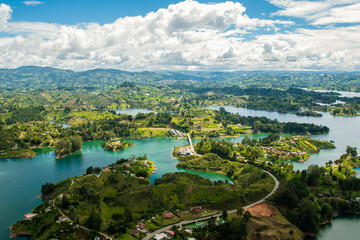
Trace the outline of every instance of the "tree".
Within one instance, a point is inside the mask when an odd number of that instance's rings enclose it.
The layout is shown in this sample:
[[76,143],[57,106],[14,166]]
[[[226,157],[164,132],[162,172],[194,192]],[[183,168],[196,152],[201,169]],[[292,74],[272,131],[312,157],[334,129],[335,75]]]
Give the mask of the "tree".
[[243,216],[244,220],[245,222],[246,220],[246,222],[250,220],[251,216],[251,213],[248,211],[247,210],[244,214],[244,218]]
[[92,174],[94,172],[94,168],[91,166],[87,168],[86,173],[87,174]]
[[90,228],[91,229],[98,230],[98,232],[101,228],[102,220],[103,222],[101,215],[93,210],[90,214],[88,218],[86,219],[85,223],[86,227]]
[[328,220],[332,218],[334,213],[333,207],[328,203],[325,202],[320,205],[321,211],[321,220],[324,221]]
[[70,202],[66,196],[64,196],[62,200],[62,204],[61,207],[65,209],[68,209],[70,205]]
[[237,209],[237,213],[236,211],[237,216],[242,216],[244,213],[244,209],[242,207],[238,207]]
[[127,222],[129,222],[129,223],[133,221],[133,215],[131,211],[131,209],[130,211],[127,207],[124,212],[124,216]]
[[295,210],[297,221],[297,226],[304,231],[311,232],[317,232],[319,228],[320,221],[320,217],[319,212],[320,214],[320,208],[317,203],[317,202],[310,201],[309,199],[302,199],[300,203],[298,208],[296,209]]
[[271,134],[264,138],[263,138],[261,142],[264,144],[270,144],[271,142],[278,141],[280,140],[280,136],[277,134],[271,133]]
[[41,191],[42,195],[45,196],[46,196],[51,193],[56,189],[55,185],[52,183],[47,183],[43,185],[42,184]]
[[308,168],[308,175],[307,184],[313,186],[318,184],[321,174],[321,168],[320,168],[316,165],[310,165]]
[[253,127],[253,131],[255,134],[260,132],[261,122],[259,121],[255,121]]
[[83,140],[82,140],[81,136],[71,136],[69,140],[70,140],[71,144],[71,150],[72,154],[74,152],[80,151],[82,147]]
[[68,154],[71,153],[72,148],[70,140],[68,138],[64,138],[62,139],[56,143],[55,148],[55,155],[56,157],[60,157]]
[[227,220],[228,214],[226,209],[225,208],[222,212],[222,218],[225,220]]
[[356,157],[357,155],[357,148],[355,147],[347,146],[346,151],[347,154],[353,156],[351,157]]

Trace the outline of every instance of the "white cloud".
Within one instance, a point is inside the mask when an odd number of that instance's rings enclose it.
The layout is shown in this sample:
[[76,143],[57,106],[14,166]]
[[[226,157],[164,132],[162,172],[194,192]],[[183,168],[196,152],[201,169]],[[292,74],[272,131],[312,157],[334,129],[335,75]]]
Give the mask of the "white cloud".
[[[49,66],[77,70],[96,68],[112,68],[130,70],[235,70],[276,69],[299,70],[303,69],[344,70],[358,70],[360,66],[360,43],[355,40],[360,39],[360,27],[356,26],[318,30],[300,29],[293,32],[265,34],[256,36],[252,35],[255,30],[276,30],[285,28],[294,23],[289,21],[260,19],[248,17],[245,13],[246,9],[239,3],[230,2],[210,4],[202,4],[192,0],[188,0],[142,16],[119,18],[115,22],[103,25],[94,23],[80,26],[70,26],[42,23],[16,22],[8,22],[9,17],[4,18],[7,23],[6,32],[17,35],[13,37],[0,38],[0,68],[7,68],[28,65]],[[252,40],[246,36],[253,36]]]
[[360,26],[354,26],[350,27],[344,27],[332,29],[321,29],[317,30],[301,29],[297,30],[295,33],[259,36],[256,41],[260,44],[265,43],[270,45],[271,51],[263,54],[272,59],[279,59],[277,65],[281,68],[325,70],[358,70],[360,66],[360,44],[353,39],[360,39]]
[[12,10],[11,10],[10,6],[9,6],[5,4],[1,3],[0,6],[0,30],[4,29],[6,26],[9,19],[11,19]]
[[314,25],[324,25],[336,23],[360,23],[360,3],[359,3],[357,4],[356,4],[345,6],[334,8],[325,13],[324,16],[318,18],[314,20]]
[[275,15],[303,18],[309,21],[314,25],[322,25],[338,23],[356,23],[360,22],[359,18],[360,10],[359,8],[360,0],[344,0],[340,1],[336,0],[304,1],[300,0],[269,0],[267,1],[282,9],[272,14]]
[[44,3],[40,1],[23,1],[24,4],[28,6],[36,6]]

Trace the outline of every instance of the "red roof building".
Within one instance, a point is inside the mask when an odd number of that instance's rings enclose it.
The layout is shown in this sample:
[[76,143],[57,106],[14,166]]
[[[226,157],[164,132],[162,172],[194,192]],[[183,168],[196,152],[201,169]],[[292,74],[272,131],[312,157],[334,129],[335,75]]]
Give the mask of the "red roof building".
[[146,228],[146,225],[142,222],[140,222],[139,221],[138,226],[141,230]]
[[34,217],[38,215],[39,214],[34,213],[30,213],[28,214],[27,214],[24,216],[25,220],[30,220]]
[[167,211],[163,213],[163,217],[169,219],[174,217],[174,214],[171,212]]
[[188,210],[190,210],[190,212],[194,213],[198,213],[202,212],[202,207],[200,206],[195,206],[197,207],[192,207]]
[[176,236],[175,235],[175,232],[174,232],[170,230],[166,230],[163,232],[172,237]]

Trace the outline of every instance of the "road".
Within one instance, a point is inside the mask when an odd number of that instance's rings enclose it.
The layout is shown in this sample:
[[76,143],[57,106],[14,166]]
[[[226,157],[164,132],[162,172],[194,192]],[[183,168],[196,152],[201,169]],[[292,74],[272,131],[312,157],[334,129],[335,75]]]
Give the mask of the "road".
[[[200,221],[207,220],[213,217],[219,217],[223,214],[219,213],[217,214],[216,214],[205,217],[181,222],[164,227],[153,232],[147,235],[143,240],[148,240],[152,238],[157,234],[159,234],[164,231],[168,229],[170,229],[174,226],[177,226],[186,225]],[[267,195],[263,198],[258,201],[248,205],[244,206],[243,209],[245,210],[265,201],[268,197],[272,196],[277,190],[278,189],[280,184],[278,180],[274,175],[269,172],[265,170],[261,170],[263,171],[270,175],[274,180],[275,181],[275,185],[272,191]],[[238,210],[236,209],[232,210],[229,210],[227,214],[234,213]]]

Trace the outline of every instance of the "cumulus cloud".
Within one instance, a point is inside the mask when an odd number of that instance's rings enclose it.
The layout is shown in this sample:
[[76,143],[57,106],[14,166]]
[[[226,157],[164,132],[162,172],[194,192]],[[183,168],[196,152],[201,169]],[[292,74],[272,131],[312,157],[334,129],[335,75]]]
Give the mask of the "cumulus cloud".
[[332,29],[318,29],[314,30],[306,29],[300,29],[293,33],[285,34],[267,35],[259,36],[256,41],[259,44],[263,43],[271,46],[264,46],[264,49],[270,49],[273,51],[264,51],[264,60],[265,56],[271,59],[279,59],[278,67],[285,69],[289,67],[295,69],[333,70],[358,70],[360,63],[360,46],[354,39],[360,39],[360,26],[352,26],[350,27],[343,27]]
[[0,30],[3,30],[5,28],[8,21],[11,17],[12,12],[11,7],[5,4],[1,3],[0,6]]
[[[300,29],[293,31],[276,31],[280,29],[286,29],[294,22],[271,19],[260,19],[247,17],[245,8],[241,3],[230,2],[207,4],[202,4],[192,0],[188,0],[142,16],[119,18],[115,22],[103,25],[94,23],[83,25],[70,26],[42,23],[14,22],[8,22],[9,17],[4,18],[7,25],[5,32],[17,35],[13,37],[6,37],[0,38],[0,68],[8,68],[28,65],[49,66],[77,70],[82,70],[94,68],[112,68],[130,70],[243,70],[264,69],[299,70],[303,69],[342,70],[352,70],[360,68],[360,43],[353,39],[360,39],[360,27],[356,26],[316,30]],[[262,30],[262,35],[256,35],[257,30]]]
[[23,1],[24,4],[28,6],[36,6],[41,4],[44,2],[38,1]]

